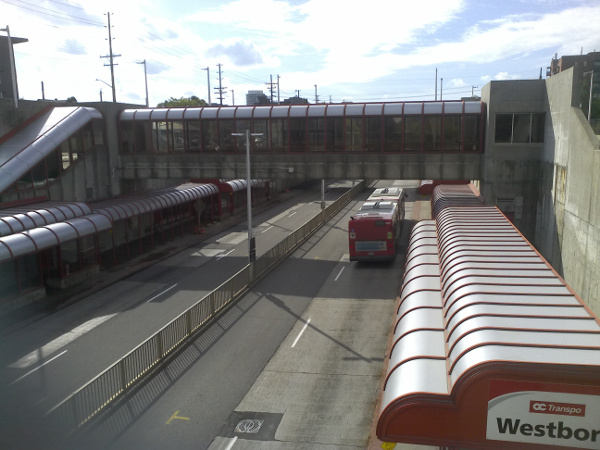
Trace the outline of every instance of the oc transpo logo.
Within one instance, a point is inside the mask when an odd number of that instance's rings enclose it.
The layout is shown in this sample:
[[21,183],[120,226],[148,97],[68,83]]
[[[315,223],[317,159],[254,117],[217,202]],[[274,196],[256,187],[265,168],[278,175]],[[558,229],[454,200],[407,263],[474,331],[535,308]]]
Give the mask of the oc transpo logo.
[[567,416],[574,416],[585,417],[585,413],[586,405],[582,404],[574,404],[532,400],[530,403],[529,412],[531,413],[560,415]]

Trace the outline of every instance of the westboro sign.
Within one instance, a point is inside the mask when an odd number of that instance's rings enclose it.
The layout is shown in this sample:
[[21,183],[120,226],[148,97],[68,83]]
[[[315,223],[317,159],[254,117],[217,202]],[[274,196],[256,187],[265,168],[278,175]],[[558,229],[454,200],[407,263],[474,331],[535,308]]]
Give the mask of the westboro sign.
[[488,403],[486,439],[491,440],[593,449],[600,449],[600,397],[597,390],[586,386],[529,382],[521,382],[506,380],[490,380],[490,394]]

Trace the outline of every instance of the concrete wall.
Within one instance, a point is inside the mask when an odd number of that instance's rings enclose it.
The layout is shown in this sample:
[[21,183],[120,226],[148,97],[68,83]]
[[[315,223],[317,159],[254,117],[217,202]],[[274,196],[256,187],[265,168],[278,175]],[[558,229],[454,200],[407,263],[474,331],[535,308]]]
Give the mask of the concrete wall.
[[596,314],[600,314],[600,141],[591,128],[581,110],[573,106],[578,104],[578,87],[574,81],[574,68],[546,79],[548,113],[541,169],[541,182],[539,186],[538,219],[535,246]]
[[498,144],[494,142],[496,113],[543,113],[547,110],[544,80],[519,80],[517,81],[493,81],[485,85],[482,91],[482,100],[487,104],[485,152],[482,163],[482,176],[480,182],[480,189],[486,200],[486,204],[496,205],[504,212],[514,217],[514,223],[532,243],[535,236],[536,208],[538,201],[539,184],[541,169],[540,159],[543,152],[543,144]]

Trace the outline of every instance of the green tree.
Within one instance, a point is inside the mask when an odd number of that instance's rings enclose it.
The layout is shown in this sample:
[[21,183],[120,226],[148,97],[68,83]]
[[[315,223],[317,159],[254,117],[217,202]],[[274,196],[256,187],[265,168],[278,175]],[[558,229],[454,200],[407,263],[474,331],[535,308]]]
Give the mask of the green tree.
[[209,106],[205,100],[201,99],[196,96],[192,96],[188,98],[184,97],[176,98],[173,97],[158,104],[157,107],[190,107]]

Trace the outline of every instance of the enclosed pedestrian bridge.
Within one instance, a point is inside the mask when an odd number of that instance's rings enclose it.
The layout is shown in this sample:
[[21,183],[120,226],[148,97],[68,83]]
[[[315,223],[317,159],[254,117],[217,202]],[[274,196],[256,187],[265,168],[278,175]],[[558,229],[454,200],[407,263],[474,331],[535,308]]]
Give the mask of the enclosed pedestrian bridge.
[[[481,160],[484,149],[485,103],[478,101],[449,101],[441,102],[319,104],[306,105],[132,109],[122,111],[119,118],[119,150],[121,161],[121,177],[125,179],[146,179],[241,178],[245,176],[246,146],[250,149],[252,177],[271,179],[291,178],[402,179],[480,179]],[[247,130],[250,135],[249,142],[242,136]]]

